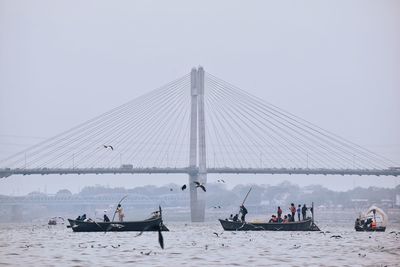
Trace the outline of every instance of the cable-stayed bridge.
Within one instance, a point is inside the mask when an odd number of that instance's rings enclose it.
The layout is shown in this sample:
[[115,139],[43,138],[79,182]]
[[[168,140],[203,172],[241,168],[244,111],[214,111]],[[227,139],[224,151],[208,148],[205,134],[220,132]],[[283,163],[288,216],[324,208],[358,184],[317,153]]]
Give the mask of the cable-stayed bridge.
[[0,177],[7,177],[12,175],[85,174],[100,174],[181,173],[189,175],[192,221],[204,221],[205,192],[195,187],[194,182],[207,183],[207,173],[284,174],[357,175],[395,176],[400,175],[399,165],[275,106],[246,92],[227,82],[206,72],[200,67],[192,69],[189,74],[47,140],[7,158],[0,162]]

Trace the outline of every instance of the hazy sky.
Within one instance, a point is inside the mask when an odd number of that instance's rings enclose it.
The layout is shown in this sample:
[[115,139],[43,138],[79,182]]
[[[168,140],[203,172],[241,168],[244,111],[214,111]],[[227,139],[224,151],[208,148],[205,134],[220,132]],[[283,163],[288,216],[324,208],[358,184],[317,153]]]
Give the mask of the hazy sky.
[[[55,135],[160,86],[189,72],[191,67],[201,65],[209,72],[286,110],[399,163],[400,157],[400,1],[221,1],[32,1],[0,0],[0,158],[4,158],[42,140]],[[98,184],[130,187],[146,183],[161,184],[172,182],[185,183],[188,177],[182,175],[138,176],[122,175],[118,176],[16,176],[0,180],[0,194],[21,194],[40,189],[52,193],[63,187],[75,191],[86,185]],[[248,182],[274,184],[286,179],[301,185],[319,183],[333,189],[345,190],[354,186],[393,186],[400,183],[400,178],[316,176],[228,176],[230,186]],[[209,176],[209,181],[216,180],[217,176]]]

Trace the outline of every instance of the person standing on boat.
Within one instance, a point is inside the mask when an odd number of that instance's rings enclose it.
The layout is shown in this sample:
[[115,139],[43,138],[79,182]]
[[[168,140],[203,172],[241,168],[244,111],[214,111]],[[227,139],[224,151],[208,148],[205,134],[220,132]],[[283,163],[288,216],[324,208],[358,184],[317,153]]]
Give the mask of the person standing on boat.
[[300,218],[301,215],[300,216],[301,211],[301,204],[299,204],[297,209],[298,221],[302,220],[301,219],[301,216]]
[[290,209],[291,213],[291,219],[293,223],[295,220],[296,207],[295,207],[294,203],[291,203],[291,205],[289,209]]
[[282,218],[281,219],[282,213],[282,208],[281,210],[280,206],[278,206],[277,213],[278,222],[281,222]]
[[240,208],[240,213],[242,214],[241,217],[241,221],[244,222],[245,222],[245,217],[248,212],[244,205],[241,205]]
[[303,220],[306,220],[306,214],[308,207],[307,209],[306,204],[304,204],[302,208],[302,214]]
[[124,214],[123,209],[121,205],[122,204],[118,204],[118,206],[116,210],[116,213],[118,213],[120,223],[121,222],[123,222]]

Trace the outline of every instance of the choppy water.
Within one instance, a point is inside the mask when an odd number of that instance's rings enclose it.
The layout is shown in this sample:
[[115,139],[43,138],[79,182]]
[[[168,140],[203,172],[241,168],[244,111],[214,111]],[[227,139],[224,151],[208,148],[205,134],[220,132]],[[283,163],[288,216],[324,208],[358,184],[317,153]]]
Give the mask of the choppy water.
[[[356,233],[351,226],[339,227],[319,225],[323,232],[224,232],[218,222],[202,224],[166,223],[171,232],[164,232],[165,246],[164,251],[158,246],[157,232],[149,232],[137,237],[135,232],[115,233],[74,233],[62,225],[53,226],[26,224],[0,224],[0,265],[9,266],[170,266],[289,266],[400,266],[400,226],[390,226],[385,233]],[[213,232],[219,233],[218,238]]]

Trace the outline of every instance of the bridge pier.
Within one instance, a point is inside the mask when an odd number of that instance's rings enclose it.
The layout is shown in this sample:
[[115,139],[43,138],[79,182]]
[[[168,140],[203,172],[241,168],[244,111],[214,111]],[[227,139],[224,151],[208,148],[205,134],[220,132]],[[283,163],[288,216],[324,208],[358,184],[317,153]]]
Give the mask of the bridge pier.
[[[191,213],[191,222],[204,222],[205,218],[205,211],[206,197],[205,192],[201,189],[196,187],[194,182],[198,182],[205,185],[207,181],[206,156],[205,131],[204,97],[204,71],[202,67],[198,67],[197,71],[194,67],[191,72],[191,117],[190,140],[189,167],[193,170],[197,170],[197,155],[199,156],[198,167],[198,171],[194,171],[189,174],[190,201]],[[198,154],[197,153],[197,148],[199,149]]]

